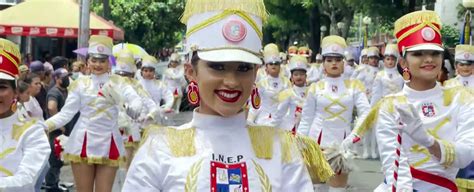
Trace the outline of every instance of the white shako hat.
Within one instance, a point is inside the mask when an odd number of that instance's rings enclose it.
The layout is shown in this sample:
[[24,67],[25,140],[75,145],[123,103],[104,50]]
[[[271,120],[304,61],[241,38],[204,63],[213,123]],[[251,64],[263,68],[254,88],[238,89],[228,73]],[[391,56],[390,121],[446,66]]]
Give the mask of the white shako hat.
[[400,56],[398,48],[398,45],[396,44],[387,44],[384,51],[384,56],[393,56],[397,58]]
[[99,58],[107,58],[112,55],[113,41],[111,37],[100,35],[91,35],[89,41],[88,55],[92,57]]
[[133,58],[133,53],[126,49],[124,49],[117,53],[116,59],[116,63],[115,72],[116,72],[135,73],[137,70],[134,57]]
[[468,64],[472,64],[474,61],[474,46],[470,45],[457,45],[455,49],[455,61],[458,62]]
[[159,62],[158,61],[155,57],[148,55],[146,56],[144,56],[142,60],[142,68],[152,68],[156,70],[157,66]]
[[330,56],[337,56],[344,57],[344,53],[347,47],[347,45],[346,41],[342,37],[335,35],[324,37],[321,44],[322,49],[322,53],[321,53],[323,57]]
[[303,70],[307,71],[308,69],[308,64],[307,57],[300,55],[296,55],[292,57],[289,62],[289,69],[290,71],[297,70]]
[[197,51],[198,57],[203,60],[215,62],[242,62],[256,64],[263,64],[261,55],[263,34],[262,30],[262,26],[267,17],[267,14],[263,0],[187,0],[184,13],[181,20],[187,27],[186,35],[189,52]]

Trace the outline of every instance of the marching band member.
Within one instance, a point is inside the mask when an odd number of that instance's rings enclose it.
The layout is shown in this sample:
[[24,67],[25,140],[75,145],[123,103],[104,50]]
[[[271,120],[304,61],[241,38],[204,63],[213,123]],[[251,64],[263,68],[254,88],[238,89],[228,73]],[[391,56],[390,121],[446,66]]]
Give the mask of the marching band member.
[[[342,76],[344,69],[344,50],[348,47],[345,41],[342,37],[336,36],[326,36],[322,42],[322,54],[324,61],[323,65],[326,72],[326,77],[315,84],[312,84],[309,88],[306,100],[303,105],[301,121],[297,131],[298,134],[306,135],[318,141],[322,149],[328,150],[335,147],[337,148],[347,135],[351,134],[351,124],[353,117],[353,110],[357,109],[357,115],[363,119],[366,113],[371,109],[366,96],[364,85],[359,80],[345,79]],[[341,169],[333,167],[334,171],[338,174],[332,179],[328,183],[330,187],[330,192],[335,192],[344,191],[347,184],[349,170]]]
[[175,113],[179,113],[179,109],[180,107],[183,94],[183,86],[186,82],[185,78],[184,77],[184,71],[181,65],[181,60],[178,54],[177,53],[173,53],[170,57],[170,62],[167,69],[165,71],[163,76],[163,80],[168,88],[172,93],[174,97],[173,108],[175,112]]
[[299,56],[293,56],[289,63],[289,67],[291,74],[291,79],[293,86],[281,92],[278,97],[279,103],[277,111],[272,119],[272,126],[278,127],[295,133],[298,126],[301,115],[302,108],[306,95],[307,90],[306,83],[306,72],[308,68],[307,60],[305,57]]
[[296,46],[289,46],[287,51],[288,55],[288,57],[289,61],[291,58],[292,57],[298,54],[298,47]]
[[64,160],[71,162],[74,178],[78,191],[111,191],[118,165],[125,162],[125,150],[118,127],[117,120],[119,108],[123,102],[128,104],[127,112],[132,118],[137,118],[142,109],[142,102],[132,85],[125,82],[122,77],[109,74],[109,58],[112,54],[112,39],[108,37],[99,35],[92,35],[89,41],[89,45],[87,60],[88,65],[91,71],[91,76],[83,76],[74,81],[68,88],[68,96],[65,104],[62,110],[46,121],[43,126],[51,131],[60,128],[69,122],[78,111],[81,114],[64,148]]
[[[270,127],[246,125],[245,113],[242,108],[252,94],[252,105],[256,107],[259,102],[257,91],[252,91],[256,74],[255,66],[262,64],[260,53],[262,35],[261,30],[262,20],[267,14],[262,0],[249,0],[244,4],[235,4],[233,0],[213,0],[212,4],[199,0],[187,1],[182,21],[187,23],[187,41],[191,48],[190,63],[186,63],[186,75],[190,81],[188,97],[191,103],[201,105],[194,111],[192,121],[179,127],[163,127],[158,125],[150,127],[148,137],[141,147],[132,163],[122,191],[272,191],[312,191],[312,183],[305,164],[316,165],[314,174],[324,181],[332,172],[323,158],[317,145],[307,138],[296,137],[280,129]],[[295,141],[306,141],[297,144],[304,144],[306,158],[302,160]]]
[[442,39],[440,31],[441,25],[439,16],[433,11],[418,11],[403,16],[395,22],[395,34],[398,40],[398,48],[402,52],[404,60],[403,65],[404,71],[403,75],[404,79],[409,81],[399,93],[387,96],[379,102],[374,109],[376,115],[372,118],[376,128],[376,134],[385,177],[385,182],[376,189],[379,191],[423,191],[439,192],[458,191],[454,181],[459,168],[465,168],[474,158],[474,140],[473,97],[467,90],[461,87],[449,88],[442,88],[437,81],[437,77],[441,69],[443,56]]
[[347,51],[344,53],[345,57],[344,62],[345,60],[344,67],[344,72],[343,77],[347,79],[350,79],[354,72],[356,66],[355,61],[353,55],[350,51]]
[[46,167],[51,149],[46,135],[42,128],[38,125],[36,120],[32,119],[28,120],[21,116],[15,108],[17,93],[16,78],[19,74],[19,68],[21,56],[17,45],[5,39],[0,39],[0,58],[2,61],[0,65],[0,146],[0,191],[5,192],[27,192],[36,191],[35,187],[44,168]]
[[373,106],[383,97],[387,95],[397,93],[402,90],[403,84],[404,86],[404,81],[397,68],[397,64],[399,60],[399,53],[398,48],[396,44],[388,44],[385,49],[383,63],[384,61],[384,68],[377,74],[373,84],[371,104]]
[[155,57],[151,56],[145,56],[142,61],[141,74],[143,78],[140,83],[150,96],[158,107],[163,99],[164,103],[161,107],[164,111],[171,111],[174,99],[172,92],[168,89],[166,87],[161,81],[155,79],[155,72],[158,62]]
[[456,77],[445,82],[444,86],[448,88],[459,86],[462,86],[470,88],[474,88],[474,72],[473,74],[474,68],[474,46],[470,45],[457,45],[455,50],[456,70],[456,71],[458,75]]
[[356,68],[351,77],[353,79],[358,79],[359,75],[365,71],[368,63],[368,59],[367,55],[368,51],[368,48],[364,48],[363,50],[362,48],[359,59],[359,63]]
[[[468,88],[473,94],[474,86],[474,50],[474,46],[470,45],[457,45],[455,51],[456,69],[458,76],[445,82],[444,85],[445,88],[464,87]],[[468,166],[460,170],[457,175],[456,182],[457,186],[461,192],[467,192],[470,190],[474,190],[474,162]]]
[[262,98],[262,102],[261,106],[258,110],[254,108],[250,108],[249,115],[249,122],[258,124],[259,125],[268,125],[271,121],[273,114],[277,108],[279,103],[278,98],[279,93],[291,86],[289,79],[280,75],[280,66],[281,62],[277,45],[273,44],[269,44],[264,47],[263,56],[264,54],[264,62],[266,66],[267,70],[267,76],[256,84],[259,93]]

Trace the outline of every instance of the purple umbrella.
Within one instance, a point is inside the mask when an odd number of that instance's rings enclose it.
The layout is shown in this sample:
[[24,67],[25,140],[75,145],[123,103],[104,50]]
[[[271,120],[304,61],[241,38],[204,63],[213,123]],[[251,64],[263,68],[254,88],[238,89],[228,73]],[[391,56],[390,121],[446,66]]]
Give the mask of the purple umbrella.
[[[80,48],[73,51],[73,52],[80,56],[86,57],[88,52],[88,48]],[[109,56],[109,61],[112,66],[115,66],[116,65],[116,61],[115,57],[111,56]]]

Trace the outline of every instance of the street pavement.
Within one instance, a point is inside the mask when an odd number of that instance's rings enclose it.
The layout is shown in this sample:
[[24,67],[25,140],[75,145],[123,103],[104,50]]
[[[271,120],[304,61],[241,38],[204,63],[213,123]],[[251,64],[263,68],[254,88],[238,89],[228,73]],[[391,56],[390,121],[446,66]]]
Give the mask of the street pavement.
[[[355,171],[350,174],[349,181],[348,192],[371,192],[378,185],[383,181],[383,176],[381,172],[380,163],[378,160],[364,160],[356,159],[355,163],[357,167]],[[183,112],[170,118],[164,122],[168,125],[179,125],[188,122],[192,117],[192,112]],[[117,174],[113,189],[113,192],[117,192],[121,191],[121,186],[123,182],[125,175],[124,170],[119,170],[118,174]],[[73,182],[73,178],[72,173],[70,166],[63,166],[61,174],[61,181],[69,182]],[[72,189],[69,191],[74,192],[76,189]]]

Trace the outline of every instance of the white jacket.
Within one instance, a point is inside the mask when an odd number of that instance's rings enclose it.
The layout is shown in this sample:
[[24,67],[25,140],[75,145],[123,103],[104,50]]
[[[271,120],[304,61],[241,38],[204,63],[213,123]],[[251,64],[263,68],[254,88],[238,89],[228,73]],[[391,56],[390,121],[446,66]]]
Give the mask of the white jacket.
[[395,109],[395,105],[399,105],[407,102],[414,105],[417,110],[423,122],[423,127],[440,142],[442,159],[437,159],[429,153],[427,149],[419,145],[406,134],[402,134],[402,141],[400,161],[398,171],[397,191],[411,191],[414,189],[419,191],[446,192],[451,190],[422,181],[413,177],[410,171],[410,166],[422,171],[441,176],[454,182],[458,170],[468,165],[474,158],[474,109],[473,96],[467,91],[461,88],[449,89],[443,89],[439,84],[432,89],[424,91],[416,91],[407,86],[404,87],[402,92],[385,97],[376,110],[378,110],[378,115],[376,119],[376,136],[386,181],[386,189],[390,189],[394,182],[393,172],[396,168],[394,161],[397,159],[396,150],[398,146],[397,140],[397,136],[399,132],[398,123],[399,115]]
[[159,106],[162,99],[164,100],[164,104],[162,107],[165,109],[169,109],[172,107],[174,98],[172,93],[161,81],[157,80],[150,80],[143,79],[139,81],[141,82],[140,83],[144,88],[151,96],[151,97],[157,106]]
[[306,86],[302,87],[294,86],[285,90],[280,93],[278,97],[279,103],[277,110],[274,114],[271,125],[275,127],[284,128],[282,129],[290,131],[294,128],[297,128],[301,115],[303,104],[306,98],[307,90],[308,89]]
[[[282,130],[269,127],[252,127],[247,125],[245,119],[245,112],[229,117],[225,117],[202,114],[195,111],[191,122],[182,126],[165,128],[158,126],[150,128],[148,137],[135,156],[127,175],[123,188],[123,192],[136,191],[144,192],[159,191],[210,191],[214,190],[237,191],[266,191],[283,192],[290,191],[301,192],[314,191],[310,177],[303,161],[298,153],[285,153],[286,149],[292,149],[296,146],[281,140],[282,135],[275,133],[283,133]],[[325,169],[331,169],[327,165]]]
[[0,191],[5,192],[32,192],[37,181],[48,160],[51,151],[49,143],[44,131],[38,124],[37,126],[35,120],[26,121],[21,118],[17,112],[9,117],[0,120]]
[[353,111],[355,108],[360,119],[364,119],[370,108],[367,98],[364,92],[365,88],[359,80],[348,80],[341,77],[337,78],[332,78],[326,77],[326,78],[310,86],[306,100],[303,106],[301,121],[298,128],[298,133],[318,140],[322,148],[329,146],[335,143],[340,144],[346,136],[351,133],[351,124],[353,116]]
[[394,68],[386,68],[383,70],[377,73],[377,74],[374,81],[372,91],[372,96],[370,102],[373,107],[381,98],[390,94],[394,94],[397,93],[402,90],[402,88],[405,82],[404,81],[402,77],[398,71],[396,67]]

